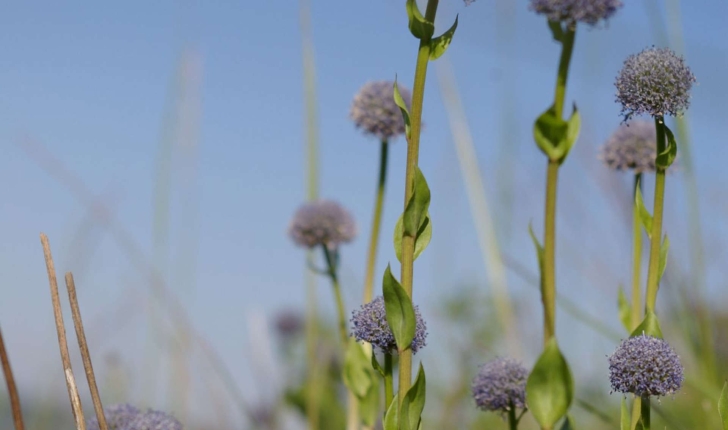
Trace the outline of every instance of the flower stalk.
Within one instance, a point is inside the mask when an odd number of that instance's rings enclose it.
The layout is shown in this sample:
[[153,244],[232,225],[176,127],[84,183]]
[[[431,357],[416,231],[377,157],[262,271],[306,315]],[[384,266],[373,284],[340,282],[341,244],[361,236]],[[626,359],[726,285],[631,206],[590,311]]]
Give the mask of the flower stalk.
[[[662,234],[662,229],[666,168],[659,165],[656,166],[656,174],[654,198],[652,230],[651,232],[650,249],[647,284],[645,310],[654,313],[659,285],[659,258]],[[664,152],[666,148],[664,122],[663,116],[655,116],[655,122],[657,137],[657,153],[660,154]]]
[[641,172],[634,175],[633,209],[633,264],[630,319],[630,330],[636,329],[643,317],[642,313],[643,309],[642,305],[641,288],[642,288],[641,281],[642,237],[642,225],[640,217],[640,209],[635,200],[638,193],[641,192],[642,186],[641,182],[642,178]]
[[372,225],[371,233],[367,258],[363,300],[363,303],[368,303],[373,299],[374,279],[376,264],[376,260],[381,229],[381,226],[387,171],[389,144],[387,140],[382,140],[380,147],[380,154],[379,173]]

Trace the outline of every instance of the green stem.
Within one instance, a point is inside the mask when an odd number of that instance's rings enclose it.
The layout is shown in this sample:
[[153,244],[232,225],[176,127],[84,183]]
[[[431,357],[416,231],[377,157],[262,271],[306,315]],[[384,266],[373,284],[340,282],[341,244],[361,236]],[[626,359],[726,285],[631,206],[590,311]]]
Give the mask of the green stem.
[[560,118],[562,117],[569,67],[572,55],[575,38],[575,28],[571,29],[567,26],[566,30],[563,33],[562,42],[562,50],[559,65],[554,101],[555,114]]
[[633,265],[631,303],[630,330],[633,330],[641,323],[643,311],[641,293],[641,267],[642,245],[642,226],[639,207],[634,201],[638,191],[641,191],[642,187],[641,181],[642,177],[642,173],[636,173],[634,179],[633,208]]
[[391,353],[384,353],[384,375],[385,399],[384,405],[386,410],[392,402],[394,396],[393,387],[393,357]]
[[[422,38],[420,42],[417,59],[413,89],[410,122],[410,135],[408,141],[405,185],[404,206],[405,210],[413,192],[415,172],[418,164],[421,123],[426,76],[430,52],[430,38]],[[412,297],[414,250],[415,238],[404,234],[402,241],[401,284],[409,296]],[[411,386],[412,358],[412,351],[408,348],[400,354],[399,365],[399,377],[398,400],[401,407],[407,392]],[[425,16],[426,20],[434,23],[439,0],[428,0]]]
[[387,168],[388,150],[389,145],[386,139],[381,142],[379,173],[372,225],[367,261],[364,289],[363,303],[370,303],[373,297],[374,278],[378,245],[381,228],[381,222],[383,210],[383,204],[385,189]]
[[[655,184],[654,201],[652,229],[650,237],[650,254],[648,270],[647,286],[645,307],[647,311],[654,312],[659,284],[659,258],[662,233],[662,229],[665,183],[665,169],[657,166]],[[656,117],[655,122],[657,138],[657,154],[664,152],[666,146],[665,142],[664,121],[662,117]]]
[[555,299],[556,295],[555,274],[555,231],[557,188],[559,163],[555,161],[549,161],[547,169],[546,194],[544,241],[544,258],[542,299],[544,310],[544,345],[555,335]]
[[508,414],[509,430],[517,430],[518,424],[518,420],[516,416],[516,410],[515,408],[512,404],[509,409]]
[[632,408],[632,412],[630,429],[634,429],[639,422],[641,417],[641,397],[635,397],[633,401]]
[[651,426],[650,409],[650,397],[642,397],[641,402],[641,414],[642,430],[650,430]]

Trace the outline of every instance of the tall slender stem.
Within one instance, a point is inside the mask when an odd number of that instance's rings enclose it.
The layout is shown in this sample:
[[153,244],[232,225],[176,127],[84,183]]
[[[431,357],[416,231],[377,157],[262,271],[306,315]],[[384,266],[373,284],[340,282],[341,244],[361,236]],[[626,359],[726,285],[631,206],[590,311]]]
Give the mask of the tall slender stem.
[[641,414],[642,430],[650,430],[651,426],[650,402],[650,398],[646,396],[641,398]]
[[370,303],[373,297],[374,279],[379,238],[381,230],[381,222],[383,210],[383,204],[385,189],[387,169],[388,151],[389,145],[387,140],[382,140],[380,148],[380,158],[378,182],[374,210],[367,262],[364,289],[363,303]]
[[[665,183],[665,169],[657,166],[654,199],[653,218],[650,242],[650,256],[648,270],[647,286],[645,307],[647,311],[654,312],[656,302],[659,283],[659,258],[662,235],[662,229]],[[657,153],[660,154],[665,150],[666,145],[665,141],[664,120],[662,117],[656,117],[655,122],[657,138]]]
[[642,174],[636,173],[634,179],[633,208],[633,264],[631,302],[630,327],[630,331],[635,329],[641,322],[643,310],[641,292],[641,268],[642,246],[642,226],[639,207],[635,202],[636,195],[642,188],[641,182]]
[[554,161],[549,161],[547,169],[546,192],[545,218],[544,239],[544,263],[543,274],[544,280],[543,284],[542,299],[544,310],[544,345],[555,335],[555,298],[556,294],[555,275],[555,231],[557,188],[559,163]]
[[0,331],[0,363],[2,367],[9,395],[15,430],[24,430],[24,425],[19,395],[10,364],[8,355],[5,346],[1,329]]
[[562,49],[557,77],[554,100],[554,106],[556,115],[561,118],[563,110],[569,67],[572,55],[575,38],[575,28],[569,28],[568,25],[564,33],[561,41],[562,45]]
[[516,416],[516,410],[515,408],[512,404],[509,409],[508,414],[509,430],[517,430],[518,422],[518,420]]
[[385,412],[389,406],[392,402],[394,393],[393,392],[393,357],[391,353],[384,353],[384,376],[385,398]]
[[[413,192],[415,174],[418,163],[420,136],[425,84],[430,52],[430,38],[422,38],[420,42],[416,64],[410,120],[410,135],[408,141],[405,184],[404,205],[405,210]],[[414,252],[415,238],[404,234],[402,241],[401,285],[410,297],[412,297]],[[410,348],[400,353],[399,366],[399,375],[398,400],[401,405],[411,385],[412,359],[412,352]],[[434,23],[439,0],[428,0],[425,16],[426,21]]]

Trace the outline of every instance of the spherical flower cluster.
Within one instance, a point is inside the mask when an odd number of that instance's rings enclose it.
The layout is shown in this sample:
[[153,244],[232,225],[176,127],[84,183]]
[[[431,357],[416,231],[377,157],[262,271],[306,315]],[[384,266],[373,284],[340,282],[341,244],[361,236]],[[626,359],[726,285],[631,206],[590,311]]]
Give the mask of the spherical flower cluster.
[[335,249],[342,243],[353,241],[357,231],[356,225],[350,213],[336,202],[327,200],[320,200],[302,205],[296,212],[289,226],[289,235],[297,245],[308,248],[324,245],[330,249]]
[[669,344],[664,340],[643,334],[623,341],[612,355],[608,358],[609,366],[609,378],[613,392],[631,393],[637,396],[662,396],[674,393],[679,390],[683,381],[683,369],[678,356]]
[[691,85],[696,82],[696,78],[686,64],[683,59],[667,48],[656,48],[652,47],[628,57],[625,61],[622,69],[617,76],[615,84],[617,91],[616,99],[622,106],[621,114],[627,119],[634,115],[648,114],[654,117],[669,115],[675,116],[680,114],[689,107]]
[[[173,417],[163,412],[148,409],[145,413],[133,406],[128,404],[117,404],[104,409],[104,415],[106,419],[109,430],[183,430],[182,424]],[[87,426],[87,430],[99,430],[100,428],[97,418],[88,419]]]
[[477,406],[482,410],[507,412],[512,408],[525,408],[525,388],[529,372],[520,362],[511,358],[497,358],[481,366],[471,385],[472,394]]
[[654,122],[641,120],[621,124],[610,137],[601,149],[600,158],[607,166],[615,170],[626,170],[631,169],[635,173],[654,172],[657,154],[656,143],[656,131]]
[[[354,121],[355,125],[365,133],[376,137],[382,141],[389,141],[405,133],[405,125],[401,111],[394,101],[394,81],[377,81],[365,84],[355,96],[353,100],[350,112],[350,118]],[[409,109],[411,105],[411,94],[409,90],[398,84],[399,92]]]
[[586,23],[592,26],[596,25],[600,20],[605,20],[612,16],[624,4],[619,0],[530,0],[529,9],[540,14],[546,15],[549,21],[564,22],[573,27],[578,22]]
[[[384,300],[382,296],[379,296],[370,302],[361,306],[359,310],[353,311],[352,324],[352,335],[359,341],[367,342],[379,348],[382,352],[389,353],[397,351],[396,342],[393,333],[386,320],[386,313]],[[415,353],[426,345],[427,329],[417,306],[414,307],[416,323],[415,335],[411,345],[411,350]]]

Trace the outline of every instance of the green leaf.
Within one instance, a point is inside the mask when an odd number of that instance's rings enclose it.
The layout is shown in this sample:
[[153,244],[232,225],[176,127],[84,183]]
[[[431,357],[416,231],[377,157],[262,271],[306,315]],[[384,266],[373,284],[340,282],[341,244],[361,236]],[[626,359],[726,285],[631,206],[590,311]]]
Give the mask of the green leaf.
[[548,156],[550,160],[561,163],[566,157],[578,138],[580,132],[581,118],[575,103],[572,114],[568,122],[558,117],[555,112],[553,105],[538,117],[534,125],[534,138],[539,148]]
[[393,399],[388,408],[385,414],[384,420],[383,424],[384,430],[398,430],[399,425],[398,414],[398,396],[395,394]]
[[543,292],[543,280],[544,258],[544,249],[538,240],[534,232],[533,231],[531,223],[529,223],[529,233],[532,240],[536,248],[540,274],[541,274],[541,283],[540,287]]
[[726,382],[723,387],[721,395],[718,402],[718,410],[721,418],[722,428],[724,430],[728,430],[728,382]]
[[374,427],[380,416],[380,380],[372,369],[368,369],[368,373],[371,380],[371,384],[365,395],[359,399],[359,410],[361,421],[365,426]]
[[661,168],[666,169],[673,163],[676,157],[677,153],[677,143],[673,133],[666,124],[663,123],[663,127],[667,141],[667,145],[663,152],[657,155],[656,162],[656,166]]
[[372,349],[371,360],[371,364],[373,369],[377,372],[383,377],[385,376],[385,372],[384,370],[379,363],[373,350]]
[[370,366],[370,360],[366,355],[361,345],[355,339],[350,338],[345,356],[345,360],[343,372],[343,380],[346,386],[360,399],[366,395],[372,384],[372,379],[369,372]]
[[430,190],[426,180],[419,167],[416,166],[414,176],[414,185],[412,194],[404,212],[403,220],[404,234],[414,238],[427,215],[431,197]]
[[574,430],[576,429],[573,418],[569,415],[567,415],[560,429],[561,430]]
[[662,242],[660,247],[658,265],[658,282],[662,277],[666,269],[668,254],[670,243],[667,234],[665,234]]
[[402,404],[400,412],[400,426],[401,430],[417,430],[419,426],[426,399],[426,381],[424,369],[421,362],[418,374],[413,384],[407,392]]
[[651,311],[647,311],[644,319],[640,325],[630,334],[630,337],[634,337],[642,335],[643,333],[647,335],[659,338],[663,338],[663,336],[657,316]]
[[407,293],[391,273],[390,267],[388,265],[384,275],[383,286],[383,293],[385,304],[386,318],[395,338],[398,349],[400,352],[410,348],[415,332],[416,320],[412,301]]
[[572,114],[568,122],[568,126],[565,141],[561,142],[560,143],[558,148],[563,148],[560,152],[561,156],[559,161],[563,161],[571,150],[578,139],[580,133],[581,121],[580,114],[575,103],[573,105]]
[[630,304],[623,290],[622,284],[620,285],[618,293],[618,301],[619,317],[621,322],[627,331],[629,332],[631,327],[631,309]]
[[419,10],[416,0],[407,0],[406,7],[409,20],[409,29],[414,36],[419,39],[430,39],[434,33],[434,23],[426,20]]
[[636,187],[635,198],[635,205],[637,205],[641,222],[649,238],[651,238],[653,219],[652,215],[650,214],[645,206],[642,194],[640,187]]
[[620,428],[620,430],[631,430],[631,417],[629,409],[627,403],[626,397],[622,397],[621,404]]
[[394,88],[394,93],[393,95],[395,103],[399,108],[402,114],[405,125],[405,131],[408,141],[410,137],[411,124],[410,117],[407,106],[399,91],[397,82],[397,78],[395,75]]
[[[432,235],[432,226],[429,214],[427,214],[417,233],[417,236],[415,240],[415,244],[414,259],[416,260],[419,255],[426,249],[430,242]],[[394,234],[394,246],[397,259],[401,262],[402,258],[402,240],[404,232],[403,231],[403,216],[401,215],[395,227]]]
[[458,17],[456,14],[456,19],[454,23],[446,32],[430,41],[430,60],[435,60],[444,54],[451,42],[453,38],[456,29],[458,25]]
[[527,381],[526,390],[526,398],[531,414],[542,427],[550,428],[564,416],[573,400],[574,392],[574,381],[568,363],[559,349],[555,338],[551,338],[546,345],[543,352],[537,361]]
[[554,21],[548,20],[548,25],[551,31],[553,39],[556,41],[560,42],[562,41],[564,32],[560,21]]

